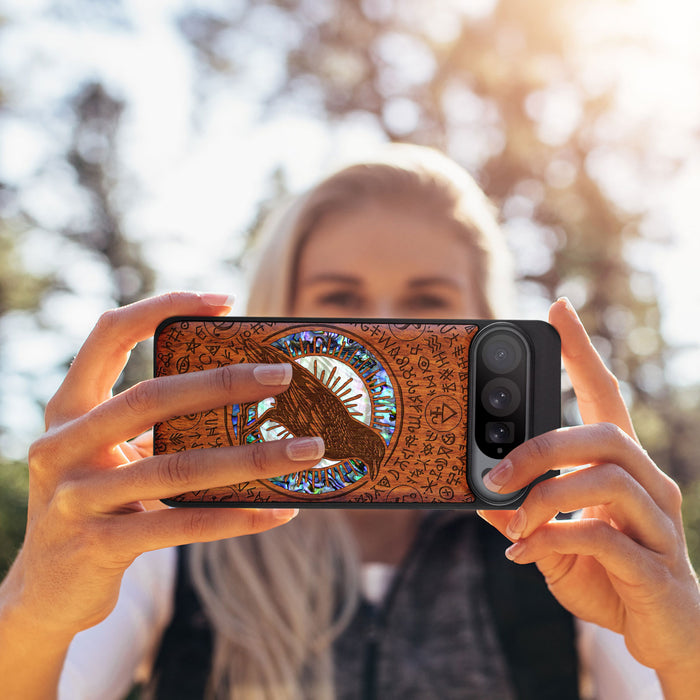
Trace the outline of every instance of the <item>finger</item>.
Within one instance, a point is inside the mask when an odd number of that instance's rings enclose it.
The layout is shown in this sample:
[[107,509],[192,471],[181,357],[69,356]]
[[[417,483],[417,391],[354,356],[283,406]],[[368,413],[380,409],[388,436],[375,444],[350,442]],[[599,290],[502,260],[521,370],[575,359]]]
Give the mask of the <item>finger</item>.
[[164,510],[156,510],[114,517],[108,525],[112,532],[107,536],[115,550],[129,558],[138,556],[142,552],[189,543],[212,541],[262,532],[285,523],[294,517],[299,511],[294,508],[251,509],[199,508],[171,508]]
[[494,527],[505,536],[508,537],[506,530],[516,511],[498,509],[500,510],[476,510],[477,513],[481,518]]
[[137,343],[152,336],[159,323],[169,316],[180,315],[219,315],[230,310],[231,298],[220,294],[203,294],[184,292],[175,292],[151,298],[105,312],[100,318],[77,355],[63,383],[47,407],[46,415],[47,427],[55,422],[72,418],[83,414],[111,396],[112,387],[124,367],[131,351]]
[[551,580],[553,572],[559,568],[560,556],[573,555],[590,556],[600,563],[607,571],[622,582],[634,586],[642,579],[657,575],[659,566],[655,554],[651,553],[622,532],[598,519],[583,519],[566,521],[553,521],[535,531],[530,537],[518,541],[507,550],[508,558],[520,564],[536,562],[550,585],[557,582]]
[[129,444],[135,451],[139,458],[147,457],[153,454],[153,431],[149,429],[129,442]]
[[140,435],[120,445],[121,451],[127,461],[132,462],[142,458],[147,457],[153,454],[153,430],[148,430]]
[[567,299],[561,298],[550,307],[549,320],[561,337],[563,362],[573,386],[582,419],[586,423],[610,422],[616,424],[636,440],[636,435],[616,377],[607,368],[591,342],[573,307]]
[[589,464],[613,463],[621,466],[645,489],[661,509],[670,514],[675,513],[679,505],[679,490],[675,483],[659,469],[637,442],[615,425],[608,423],[560,428],[530,439],[513,449],[504,460],[485,476],[484,483],[492,491],[507,493],[523,488],[539,476],[553,469],[563,469]]
[[268,365],[242,363],[213,369],[151,379],[140,383],[104,402],[84,416],[74,421],[64,429],[65,434],[73,436],[76,449],[84,453],[93,449],[105,447],[105,436],[109,436],[109,446],[118,444],[146,430],[158,422],[235,403],[255,402],[274,395],[286,389],[291,379],[292,371],[291,365],[284,363]]
[[660,553],[676,546],[675,531],[672,523],[653,501],[648,494],[625,470],[614,464],[604,464],[571,472],[540,482],[533,487],[523,504],[513,516],[506,528],[506,535],[513,540],[528,537],[538,528],[553,519],[558,512],[568,512],[590,507],[602,508],[615,527],[646,548]]
[[123,461],[132,462],[142,458],[148,456],[148,454],[142,453],[136,445],[131,441],[119,445],[119,448],[124,458]]
[[242,446],[191,450],[147,458],[119,468],[97,472],[93,478],[80,480],[73,488],[72,497],[76,503],[89,503],[94,510],[107,512],[124,503],[170,498],[183,493],[268,478],[313,468],[324,455],[324,445],[321,437],[305,437],[266,442],[258,442]]

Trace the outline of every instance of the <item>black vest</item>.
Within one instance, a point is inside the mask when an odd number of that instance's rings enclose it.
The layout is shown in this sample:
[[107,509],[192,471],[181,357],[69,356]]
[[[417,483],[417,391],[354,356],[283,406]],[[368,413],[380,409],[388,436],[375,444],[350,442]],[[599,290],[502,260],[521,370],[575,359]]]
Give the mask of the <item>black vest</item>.
[[[572,617],[553,599],[535,565],[515,565],[502,554],[510,542],[474,514],[442,511],[429,514],[399,574],[385,606],[377,610],[364,603],[335,646],[338,699],[377,700],[395,697],[420,700],[474,697],[474,670],[471,656],[461,646],[474,648],[475,640],[462,644],[461,612],[471,620],[487,617],[482,628],[495,630],[497,652],[479,659],[490,666],[484,673],[503,673],[508,677],[492,684],[494,688],[509,686],[509,693],[478,691],[478,698],[514,697],[520,700],[578,700],[577,658]],[[187,547],[180,548],[173,620],[165,632],[155,665],[151,690],[154,698],[191,700],[203,697],[211,663],[213,643],[211,628],[191,582],[186,562]],[[474,559],[460,563],[469,545],[481,565],[473,566]],[[482,614],[474,613],[478,596],[483,597]],[[454,604],[455,588],[460,599]],[[382,643],[382,634],[392,643]],[[472,569],[481,569],[476,577]]]

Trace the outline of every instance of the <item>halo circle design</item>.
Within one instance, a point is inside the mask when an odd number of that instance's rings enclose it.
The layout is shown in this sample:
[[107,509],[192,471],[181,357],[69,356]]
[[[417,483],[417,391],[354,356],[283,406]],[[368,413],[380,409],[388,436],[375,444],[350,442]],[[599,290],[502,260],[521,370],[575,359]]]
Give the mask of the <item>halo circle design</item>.
[[[377,356],[360,342],[343,332],[326,329],[302,329],[267,342],[308,371],[343,403],[350,416],[375,431],[388,447],[396,430],[396,399],[395,390],[388,372]],[[265,480],[273,489],[304,497],[320,497],[356,487],[368,473],[368,465],[361,459],[351,456],[345,459],[332,460],[323,459],[315,468]],[[268,420],[244,437],[247,442],[274,440],[294,437],[284,423]],[[272,397],[249,407],[246,424],[254,423],[276,404]],[[231,417],[236,423],[237,413]]]

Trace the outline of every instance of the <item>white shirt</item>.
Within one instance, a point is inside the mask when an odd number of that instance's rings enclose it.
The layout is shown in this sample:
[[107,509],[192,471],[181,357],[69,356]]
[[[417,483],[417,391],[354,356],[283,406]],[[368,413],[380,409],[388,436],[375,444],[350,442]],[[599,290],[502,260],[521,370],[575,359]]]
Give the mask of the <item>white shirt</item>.
[[[177,562],[174,548],[144,553],[125,572],[118,601],[112,613],[101,623],[77,635],[69,649],[59,686],[59,700],[118,700],[124,697],[136,681],[147,677],[162,635],[172,616]],[[663,700],[663,695],[655,672],[637,662],[628,652],[622,636],[593,624],[577,620],[577,645],[582,668],[582,677],[592,688],[584,687],[585,696],[603,700]],[[366,564],[362,573],[364,594],[370,602],[379,603],[385,596],[396,569],[385,564]]]
[[175,549],[163,549],[145,553],[138,557],[124,574],[117,604],[111,614],[101,623],[76,635],[69,649],[59,684],[58,700],[107,700],[124,698],[137,680],[145,677],[152,662],[162,635],[172,615],[176,575],[177,558]]

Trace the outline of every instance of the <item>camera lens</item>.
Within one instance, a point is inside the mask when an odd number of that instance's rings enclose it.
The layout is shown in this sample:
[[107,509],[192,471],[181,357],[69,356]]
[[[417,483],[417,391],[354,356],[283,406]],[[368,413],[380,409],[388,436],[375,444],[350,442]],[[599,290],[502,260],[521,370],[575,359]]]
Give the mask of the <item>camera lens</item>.
[[489,402],[492,407],[497,410],[503,410],[504,408],[508,408],[511,402],[512,396],[506,387],[498,387],[492,391],[489,396]]
[[514,442],[514,424],[511,422],[488,422],[486,425],[486,440],[490,443],[505,444]]
[[510,372],[516,368],[520,362],[522,357],[522,350],[519,342],[513,337],[503,333],[498,333],[486,341],[484,347],[482,356],[485,364],[490,370],[496,373],[502,374]]
[[521,393],[516,383],[509,379],[504,377],[498,377],[487,382],[482,391],[481,396],[481,400],[484,407],[490,414],[501,417],[511,414],[519,407],[521,400]]

